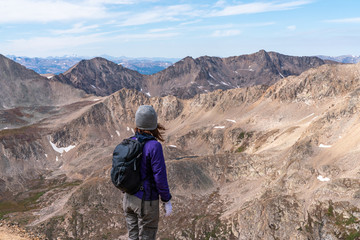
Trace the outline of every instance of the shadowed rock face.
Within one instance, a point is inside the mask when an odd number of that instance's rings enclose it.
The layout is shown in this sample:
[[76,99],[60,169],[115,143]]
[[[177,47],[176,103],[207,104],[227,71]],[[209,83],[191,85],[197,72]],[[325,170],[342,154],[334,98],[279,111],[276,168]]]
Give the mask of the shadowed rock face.
[[292,75],[298,75],[304,71],[330,62],[322,60],[316,57],[298,57],[288,56],[273,52],[267,52],[262,50],[253,54],[226,58],[210,57],[206,56],[195,59],[187,57],[164,70],[158,73],[151,75],[142,75],[135,71],[126,68],[102,58],[96,58],[89,60],[83,60],[63,74],[54,77],[55,80],[69,84],[86,92],[100,96],[104,96],[109,95],[123,88],[134,89],[144,92],[151,96],[163,96],[172,95],[184,99],[190,98],[200,93],[210,92],[219,89],[224,90],[259,85],[271,85],[283,78]]
[[[35,208],[23,213],[6,215],[11,219],[27,223],[32,229],[46,234],[48,238],[75,239],[126,239],[126,228],[121,207],[123,194],[111,185],[109,174],[113,149],[122,139],[133,134],[135,112],[139,105],[146,104],[153,105],[159,116],[159,120],[167,129],[163,146],[173,201],[174,215],[166,219],[162,216],[158,237],[174,239],[294,239],[344,239],[358,235],[359,207],[359,176],[360,168],[357,161],[360,150],[360,129],[358,120],[360,79],[360,65],[324,65],[299,74],[282,79],[269,87],[259,86],[226,90],[218,90],[188,99],[183,99],[172,96],[150,98],[141,92],[123,89],[107,97],[69,107],[27,129],[0,131],[0,162],[6,171],[1,173],[0,189],[9,201],[18,198],[34,204]],[[54,149],[73,147],[67,152],[59,152]]]

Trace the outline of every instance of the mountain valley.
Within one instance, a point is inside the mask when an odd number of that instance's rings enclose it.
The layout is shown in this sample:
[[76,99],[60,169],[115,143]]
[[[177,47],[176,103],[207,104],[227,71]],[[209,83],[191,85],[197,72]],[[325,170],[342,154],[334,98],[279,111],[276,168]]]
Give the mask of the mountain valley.
[[138,106],[144,104],[152,105],[158,112],[159,120],[167,129],[163,146],[173,200],[174,214],[168,218],[162,216],[158,235],[159,239],[356,239],[360,237],[360,168],[358,162],[360,150],[360,64],[337,64],[310,57],[292,57],[270,52],[261,51],[254,54],[223,59],[210,57],[186,58],[156,74],[145,76],[101,58],[82,61],[66,72],[48,79],[33,72],[4,57],[0,58],[1,112],[0,133],[0,217],[15,222],[49,239],[127,239],[122,207],[122,193],[112,185],[109,175],[113,148],[123,139],[133,134],[135,112]]

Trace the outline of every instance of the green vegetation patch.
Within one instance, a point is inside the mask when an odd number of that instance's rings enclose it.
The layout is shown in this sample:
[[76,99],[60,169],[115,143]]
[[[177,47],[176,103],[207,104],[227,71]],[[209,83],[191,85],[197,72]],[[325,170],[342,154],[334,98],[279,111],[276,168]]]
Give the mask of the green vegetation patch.
[[36,208],[36,204],[38,200],[45,192],[41,191],[42,192],[35,192],[30,194],[30,196],[22,200],[17,202],[15,201],[1,201],[0,204],[0,219],[3,219],[6,214],[14,212],[23,212],[31,210],[35,208]]
[[304,227],[305,231],[311,234],[315,234],[315,230],[324,226],[327,226],[328,229],[333,229],[333,234],[339,239],[351,240],[360,239],[360,232],[358,227],[360,224],[360,220],[357,216],[360,214],[360,209],[353,207],[351,208],[341,203],[334,203],[331,201],[329,201],[329,205],[327,208],[323,208],[321,203],[315,207],[315,212],[310,216],[309,214],[307,223]]
[[62,182],[55,185],[49,183],[45,183],[41,177],[40,179],[34,180],[34,183],[37,183],[38,189],[32,187],[29,193],[20,193],[12,198],[11,200],[6,200],[0,201],[0,220],[3,219],[6,214],[17,212],[24,212],[32,210],[37,208],[38,204],[38,200],[47,192],[51,190],[58,189],[64,189],[70,187],[74,187],[80,185],[83,181],[66,182]]

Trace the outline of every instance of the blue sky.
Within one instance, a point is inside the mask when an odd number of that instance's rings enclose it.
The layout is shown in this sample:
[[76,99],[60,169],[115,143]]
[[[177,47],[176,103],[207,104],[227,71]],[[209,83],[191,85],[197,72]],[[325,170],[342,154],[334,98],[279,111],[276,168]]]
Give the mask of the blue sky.
[[85,56],[98,56],[103,55],[135,57],[159,57],[182,58],[186,56],[198,57],[206,55],[224,57],[253,53],[263,49],[289,55],[300,56],[325,55],[333,56],[346,55],[360,55],[360,0],[273,0],[269,1],[205,0],[194,1],[182,0],[167,1],[162,0],[4,0],[0,0],[0,54],[39,57],[72,55]]

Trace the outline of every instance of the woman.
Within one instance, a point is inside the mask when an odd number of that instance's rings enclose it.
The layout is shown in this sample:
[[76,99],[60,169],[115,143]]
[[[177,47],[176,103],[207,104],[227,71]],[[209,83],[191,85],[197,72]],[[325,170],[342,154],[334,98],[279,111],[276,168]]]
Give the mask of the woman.
[[124,198],[123,205],[127,226],[129,233],[129,239],[155,239],[158,227],[159,217],[159,197],[164,204],[165,212],[165,216],[171,215],[172,210],[172,206],[170,201],[171,197],[168,184],[165,164],[162,147],[160,141],[164,141],[161,131],[165,130],[163,126],[157,123],[157,115],[153,107],[148,105],[141,105],[138,109],[135,115],[135,121],[136,125],[134,138],[141,142],[145,142],[143,150],[140,172],[143,183],[143,188],[133,195],[125,193]]

